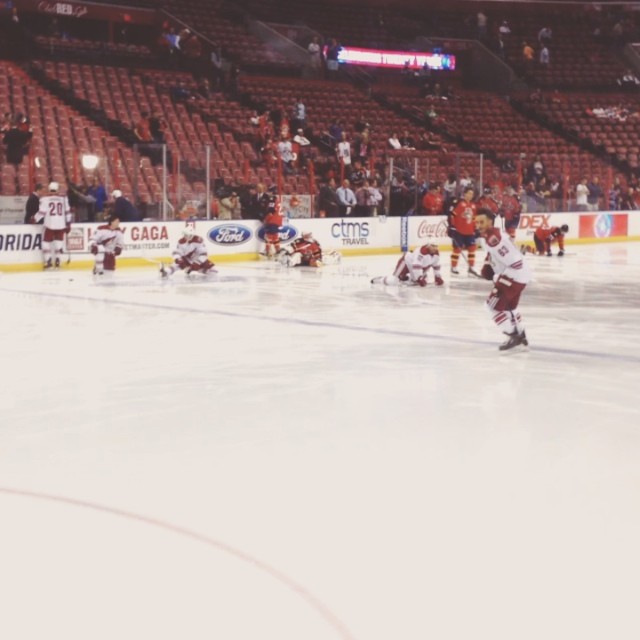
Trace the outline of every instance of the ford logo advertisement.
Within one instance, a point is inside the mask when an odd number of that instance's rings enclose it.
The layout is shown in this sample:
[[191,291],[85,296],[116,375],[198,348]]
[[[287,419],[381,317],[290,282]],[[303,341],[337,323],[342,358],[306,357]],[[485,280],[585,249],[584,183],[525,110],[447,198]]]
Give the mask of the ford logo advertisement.
[[[293,240],[298,234],[298,230],[294,227],[290,225],[285,225],[279,228],[279,238],[280,242],[289,242]],[[257,235],[260,240],[264,241],[264,226],[258,230]]]
[[213,227],[208,233],[208,237],[214,244],[230,246],[243,244],[251,238],[252,234],[252,230],[242,225],[228,224],[223,224]]

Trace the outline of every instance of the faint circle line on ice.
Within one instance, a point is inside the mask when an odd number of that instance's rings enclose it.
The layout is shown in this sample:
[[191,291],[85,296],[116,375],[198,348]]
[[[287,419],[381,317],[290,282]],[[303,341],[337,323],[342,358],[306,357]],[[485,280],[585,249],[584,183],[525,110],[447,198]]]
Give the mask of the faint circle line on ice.
[[235,548],[230,545],[200,533],[164,520],[126,510],[81,499],[55,495],[42,492],[0,486],[0,495],[27,498],[52,503],[61,504],[82,509],[86,509],[154,527],[191,540],[217,550],[245,563],[264,573],[284,586],[294,593],[309,607],[316,612],[333,631],[337,633],[341,640],[356,640],[344,623],[322,602],[303,586],[278,569],[247,553]]

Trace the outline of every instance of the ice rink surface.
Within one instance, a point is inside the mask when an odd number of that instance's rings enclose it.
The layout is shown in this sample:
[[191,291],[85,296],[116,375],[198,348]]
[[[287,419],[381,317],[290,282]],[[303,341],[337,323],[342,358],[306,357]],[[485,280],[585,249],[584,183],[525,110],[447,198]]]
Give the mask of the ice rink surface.
[[461,275],[452,281],[444,253],[446,288],[371,286],[370,277],[392,273],[396,256],[352,258],[320,270],[288,270],[270,263],[220,264],[218,276],[206,282],[178,275],[161,282],[154,268],[118,271],[113,281],[98,282],[84,271],[0,275],[2,369],[0,389],[0,637],[10,640],[166,640],[446,640],[635,639],[640,638],[640,340],[640,243],[572,247],[565,258],[530,257],[537,277],[523,295],[521,308],[531,347],[527,353],[498,354],[502,339],[482,307],[491,283]]

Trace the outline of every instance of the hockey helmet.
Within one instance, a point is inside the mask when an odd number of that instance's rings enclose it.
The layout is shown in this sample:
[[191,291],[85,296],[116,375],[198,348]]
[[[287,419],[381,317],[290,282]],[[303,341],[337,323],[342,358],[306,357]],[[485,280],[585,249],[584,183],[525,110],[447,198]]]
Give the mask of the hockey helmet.
[[195,234],[195,230],[192,225],[187,225],[184,229],[182,233],[183,237],[188,240],[190,240]]
[[302,233],[302,238],[305,240],[313,240],[313,235],[311,231],[306,231]]
[[59,183],[55,181],[53,181],[49,183],[48,188],[50,192],[58,192],[59,190]]
[[562,233],[566,233],[569,231],[569,227],[567,224],[563,224],[560,228],[560,229]]

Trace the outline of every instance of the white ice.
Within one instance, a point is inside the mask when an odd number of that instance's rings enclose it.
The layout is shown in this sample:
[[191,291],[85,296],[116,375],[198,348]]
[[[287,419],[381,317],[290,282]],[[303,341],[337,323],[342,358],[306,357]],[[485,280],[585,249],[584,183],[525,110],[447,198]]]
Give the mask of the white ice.
[[444,256],[446,288],[371,286],[370,277],[391,273],[396,256],[353,258],[320,270],[288,270],[269,263],[222,264],[214,281],[186,280],[181,273],[163,283],[152,268],[117,272],[113,281],[98,283],[84,271],[0,275],[0,638],[11,640],[177,640],[443,640],[638,639],[640,635],[640,343],[640,243],[572,247],[565,258],[531,258],[537,278],[524,292],[521,308],[531,346],[528,353],[498,354],[502,339],[482,306],[491,285],[464,275],[451,279]]

